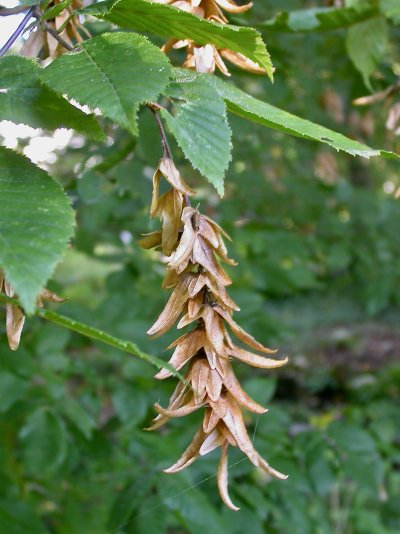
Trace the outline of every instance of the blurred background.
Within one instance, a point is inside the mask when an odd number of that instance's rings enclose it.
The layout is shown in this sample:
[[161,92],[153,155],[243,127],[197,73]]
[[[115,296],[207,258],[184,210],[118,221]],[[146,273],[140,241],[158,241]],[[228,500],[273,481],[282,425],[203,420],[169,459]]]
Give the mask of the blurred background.
[[[181,474],[169,476],[162,473],[189,443],[201,414],[174,421],[159,433],[144,433],[153,415],[152,403],[165,404],[176,382],[159,383],[153,379],[154,369],[142,361],[35,318],[27,320],[20,349],[14,354],[6,345],[1,309],[0,385],[0,534],[129,534],[133,533],[250,534],[397,534],[400,530],[400,236],[399,163],[377,158],[369,160],[338,154],[323,145],[290,137],[232,116],[234,155],[226,180],[226,195],[222,201],[202,177],[194,173],[171,138],[173,151],[186,180],[196,189],[201,210],[217,220],[231,235],[230,253],[240,264],[229,272],[234,281],[231,293],[242,309],[236,320],[265,344],[275,346],[291,360],[286,367],[269,373],[235,365],[246,390],[270,410],[265,416],[246,416],[256,448],[274,467],[291,475],[286,482],[272,481],[239,456],[231,453],[230,481],[232,498],[242,509],[236,514],[221,506],[214,477],[217,456],[210,454]],[[59,312],[135,342],[145,351],[166,359],[165,349],[175,332],[153,342],[144,334],[161,310],[169,295],[160,289],[164,268],[157,253],[140,250],[135,241],[158,225],[148,217],[152,174],[159,158],[158,134],[150,113],[145,109],[140,116],[140,139],[135,139],[104,121],[108,141],[103,147],[65,129],[50,133],[3,121],[0,125],[1,144],[21,150],[59,179],[67,189],[77,212],[77,237],[48,287],[70,300],[57,308]],[[400,152],[399,91],[368,105],[355,106],[353,100],[371,94],[347,55],[345,29],[310,33],[288,33],[260,27],[276,67],[275,83],[232,69],[234,81],[256,97],[376,147]],[[397,83],[400,72],[399,30],[390,25],[387,50],[371,79],[373,94]],[[327,6],[329,2],[258,1],[250,13],[236,20],[253,26],[273,17],[278,11]],[[92,34],[107,29],[107,23],[87,22]]]

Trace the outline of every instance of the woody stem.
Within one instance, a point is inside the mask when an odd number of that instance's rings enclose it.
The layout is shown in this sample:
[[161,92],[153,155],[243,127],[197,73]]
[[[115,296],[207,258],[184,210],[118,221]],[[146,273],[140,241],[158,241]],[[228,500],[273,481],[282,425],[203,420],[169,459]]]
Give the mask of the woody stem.
[[73,51],[75,47],[71,45],[64,40],[58,33],[56,29],[51,26],[48,22],[44,22],[44,28],[46,32],[47,32],[66,49],[69,51]]
[[172,159],[172,154],[167,138],[164,128],[164,127],[158,112],[160,110],[155,107],[156,106],[150,105],[148,106],[154,117],[158,127],[160,133],[163,152],[163,156]]
[[[164,128],[162,121],[159,115],[159,113],[161,106],[155,103],[148,103],[147,106],[152,113],[154,117],[158,127],[160,133],[163,153],[163,157],[166,157],[173,160],[172,153],[168,141]],[[185,204],[187,207],[191,207],[190,197],[186,193],[185,198]]]

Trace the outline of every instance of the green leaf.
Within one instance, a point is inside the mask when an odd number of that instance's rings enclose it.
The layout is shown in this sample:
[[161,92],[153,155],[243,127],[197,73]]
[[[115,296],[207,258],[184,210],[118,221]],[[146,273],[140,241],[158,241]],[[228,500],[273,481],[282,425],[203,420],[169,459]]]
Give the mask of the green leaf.
[[380,4],[382,13],[387,17],[391,19],[395,24],[400,24],[400,4],[398,0],[380,0]]
[[96,422],[93,418],[81,405],[78,401],[71,397],[67,397],[63,399],[61,408],[64,412],[66,416],[71,422],[74,425],[82,432],[86,439],[90,439],[94,430],[96,427]]
[[256,99],[232,85],[220,80],[214,78],[214,82],[221,96],[225,99],[229,111],[248,120],[253,121],[273,129],[299,137],[328,144],[337,150],[346,152],[354,156],[356,155],[368,158],[374,156],[383,156],[389,158],[398,158],[399,156],[395,153],[383,150],[376,150],[356,141],[350,139],[341,134],[319,125],[298,117],[269,104]]
[[40,408],[30,415],[26,423],[19,434],[23,449],[23,458],[27,470],[35,476],[40,478],[50,476],[56,472],[62,464],[66,456],[67,448],[67,438],[65,426],[63,420],[51,410]]
[[388,29],[386,21],[383,17],[376,17],[353,26],[349,29],[346,41],[346,45],[349,56],[355,67],[362,75],[364,82],[368,89],[372,90],[370,78],[378,63],[383,57],[387,48],[388,42]]
[[2,413],[6,412],[21,398],[22,398],[26,390],[27,383],[19,378],[12,374],[7,372],[0,373],[0,412]]
[[142,502],[154,481],[154,477],[153,473],[142,475],[140,478],[128,483],[117,496],[112,506],[107,524],[108,528],[112,531],[115,530],[119,530],[120,526],[127,523],[131,523],[130,518],[133,513]]
[[103,140],[105,136],[94,116],[86,114],[71,104],[65,99],[51,91],[40,83],[39,77],[42,70],[37,66],[33,60],[16,56],[7,56],[0,59],[0,120],[9,120],[17,124],[22,123],[35,128],[54,129],[62,127],[75,129],[76,131],[96,140]]
[[209,75],[196,75],[188,76],[186,71],[176,71],[182,73],[181,77],[177,74],[176,81],[166,89],[165,93],[172,98],[175,109],[173,115],[166,110],[162,110],[162,115],[185,155],[194,168],[198,169],[215,187],[222,197],[224,190],[224,175],[231,159],[231,132],[228,122],[225,102],[213,85]]
[[170,78],[171,68],[168,60],[164,54],[144,37],[136,34],[118,32],[100,35],[81,44],[77,51],[65,54],[52,62],[43,72],[41,78],[50,88],[75,100],[82,105],[86,105],[93,109],[99,108],[107,118],[108,117],[133,134],[137,134],[137,110],[140,104],[156,99]]
[[57,4],[52,6],[44,12],[42,16],[42,20],[48,20],[54,18],[64,11],[72,2],[72,0],[64,0]]
[[376,7],[372,7],[367,2],[363,9],[358,9],[353,7],[339,8],[314,8],[299,10],[279,12],[276,16],[264,22],[261,26],[269,31],[288,32],[298,32],[325,31],[348,27],[373,17],[379,15],[379,11]]
[[24,502],[13,497],[8,500],[4,499],[0,499],[0,523],[2,532],[9,534],[37,534],[49,534],[49,532],[42,522],[33,506],[30,506]]
[[74,213],[66,196],[59,185],[45,172],[34,165],[26,158],[8,149],[0,147],[0,237],[1,241],[0,252],[0,264],[6,275],[7,279],[15,289],[22,305],[27,313],[33,312],[37,297],[49,278],[65,251],[73,233],[74,221]]
[[147,409],[147,401],[142,391],[138,391],[133,385],[127,384],[121,384],[112,396],[112,401],[116,414],[123,423],[137,424],[145,416]]
[[273,69],[270,57],[260,34],[252,28],[218,24],[200,18],[171,6],[151,2],[144,0],[119,0],[114,4],[109,12],[105,14],[98,13],[97,16],[103,17],[123,28],[147,32],[166,37],[173,37],[179,39],[189,38],[200,44],[213,44],[218,48],[224,48],[238,52],[254,61],[264,68],[272,81],[273,77]]

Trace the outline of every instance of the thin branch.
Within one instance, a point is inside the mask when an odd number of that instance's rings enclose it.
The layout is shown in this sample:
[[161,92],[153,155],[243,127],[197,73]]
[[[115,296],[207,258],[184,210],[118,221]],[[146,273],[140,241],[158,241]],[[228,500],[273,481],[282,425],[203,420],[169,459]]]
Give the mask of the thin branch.
[[11,8],[6,8],[2,6],[0,8],[0,16],[8,16],[22,13],[26,12],[29,8],[29,6],[23,5],[22,6],[18,6]]
[[[147,103],[146,105],[153,115],[157,124],[161,137],[162,148],[163,152],[163,156],[173,160],[172,152],[169,145],[162,121],[159,115],[159,111],[164,108],[156,103]],[[187,193],[185,196],[185,205],[190,208],[191,205],[190,197]]]
[[61,37],[58,33],[56,29],[51,26],[48,22],[44,22],[43,26],[44,26],[45,31],[47,32],[65,48],[69,51],[73,51],[75,48],[74,46],[70,44]]
[[172,154],[163,125],[163,124],[159,115],[160,106],[156,104],[147,104],[147,106],[150,110],[154,117],[161,135],[161,140],[163,152],[163,156],[172,159]]
[[23,33],[28,22],[33,15],[34,9],[34,7],[31,7],[28,11],[23,19],[15,31],[1,49],[0,52],[0,57],[4,55],[11,47],[21,34]]
[[[103,331],[52,311],[42,308],[36,308],[34,314],[48,321],[78,333],[86,337],[91,339],[113,347],[122,351],[136,356],[160,369],[165,368],[167,369],[186,384],[185,379],[173,366],[157,357],[149,355],[141,351],[139,347],[134,342],[119,339]],[[8,304],[20,305],[17,299],[12,298],[0,293],[0,302]]]

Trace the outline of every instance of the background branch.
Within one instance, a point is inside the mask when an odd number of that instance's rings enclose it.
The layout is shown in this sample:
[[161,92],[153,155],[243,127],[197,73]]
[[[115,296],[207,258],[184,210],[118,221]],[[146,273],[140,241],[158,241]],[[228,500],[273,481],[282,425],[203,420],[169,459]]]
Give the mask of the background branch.
[[1,49],[0,52],[0,57],[4,55],[11,47],[18,38],[23,32],[28,22],[33,15],[34,9],[34,7],[31,7],[28,11],[23,19],[15,31]]

